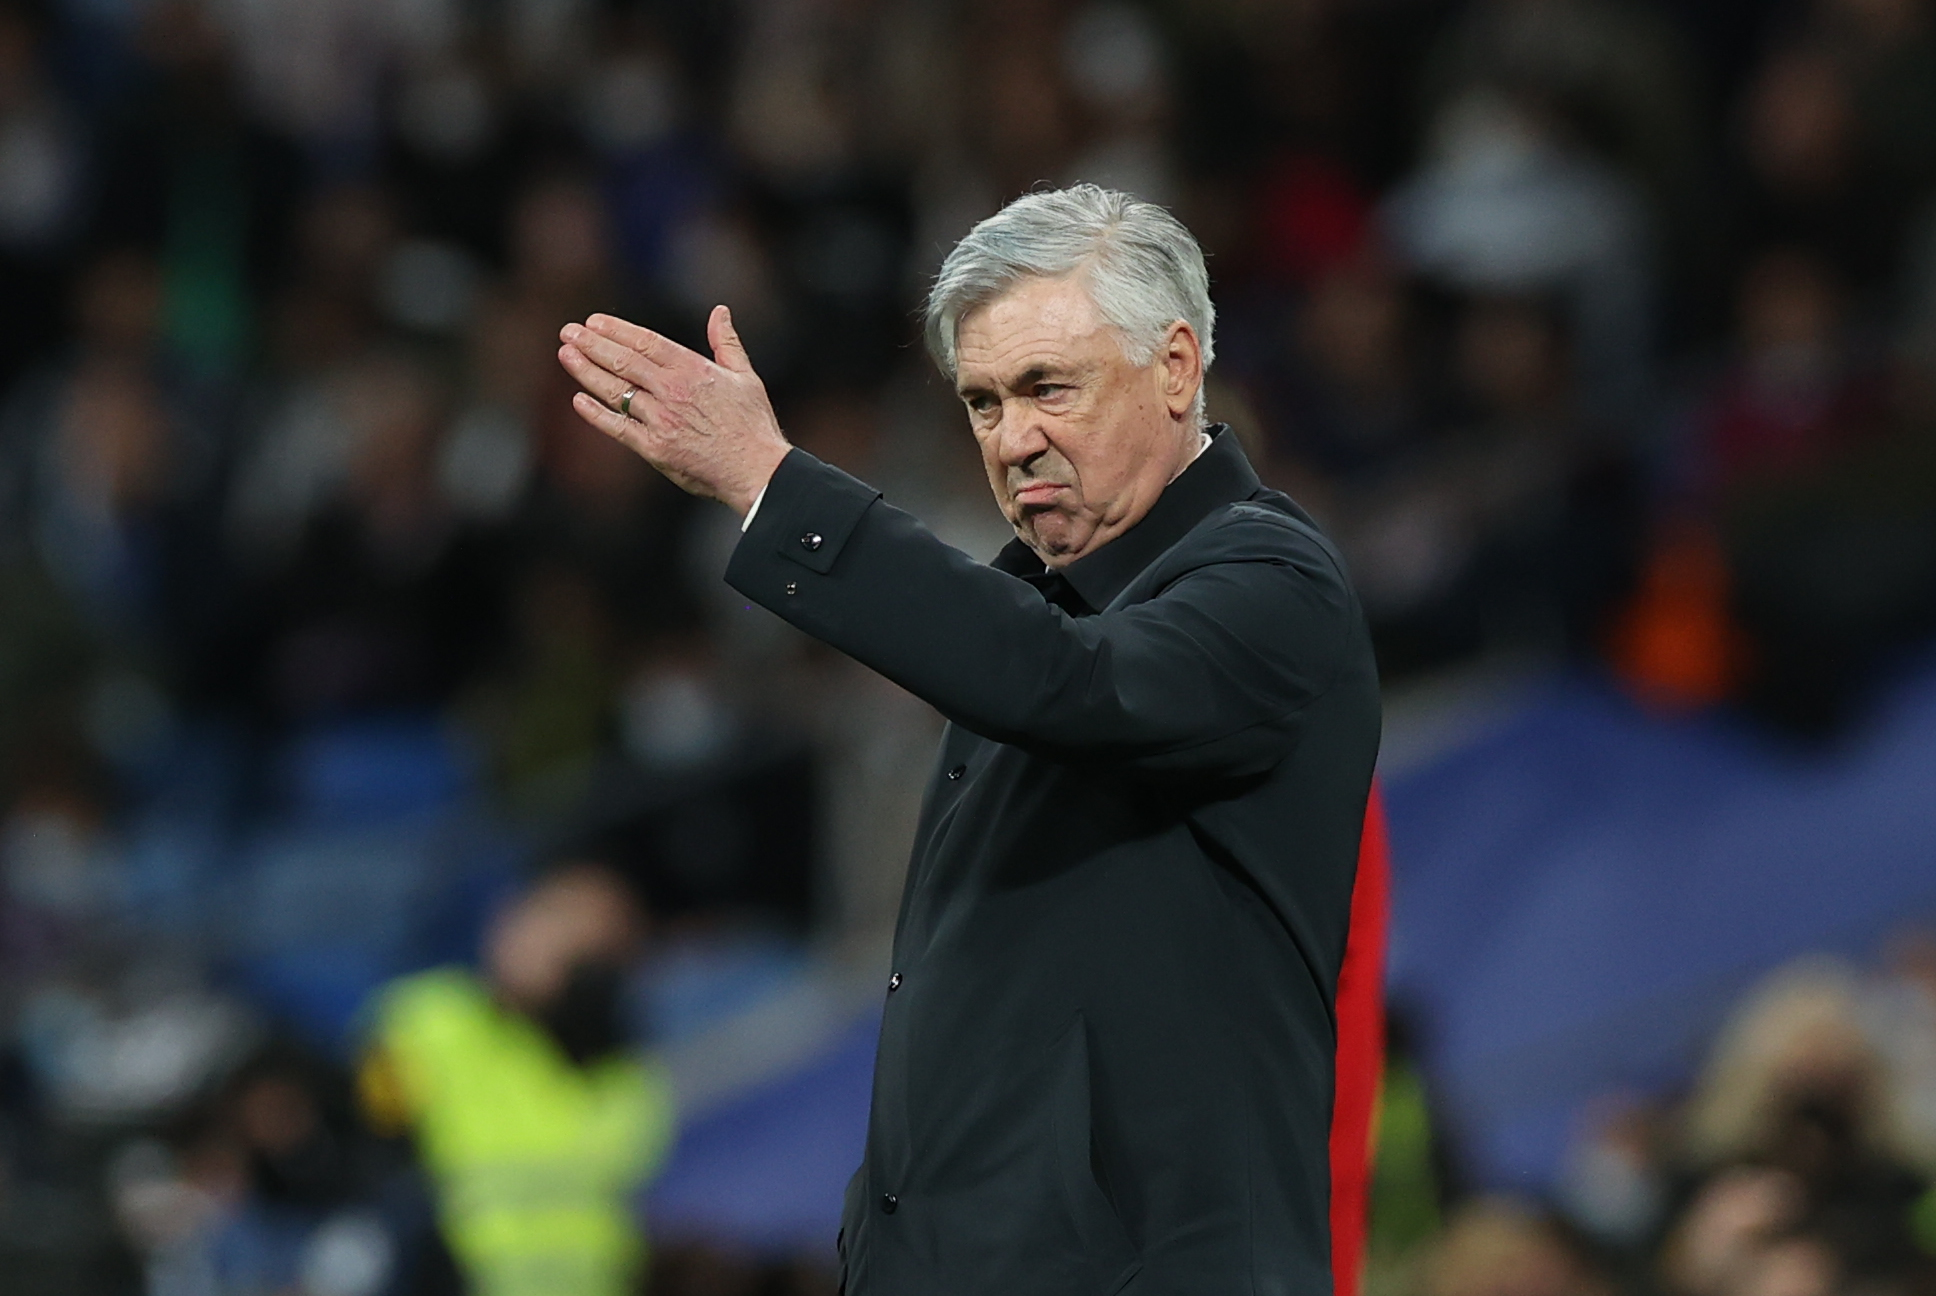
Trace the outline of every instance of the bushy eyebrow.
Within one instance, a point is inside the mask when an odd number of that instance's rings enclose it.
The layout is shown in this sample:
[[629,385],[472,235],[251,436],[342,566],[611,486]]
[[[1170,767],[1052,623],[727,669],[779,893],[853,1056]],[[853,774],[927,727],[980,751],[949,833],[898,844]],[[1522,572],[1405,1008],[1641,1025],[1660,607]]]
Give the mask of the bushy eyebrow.
[[[1047,379],[1058,378],[1069,376],[1070,371],[1064,367],[1036,364],[1025,370],[1013,379],[1001,384],[1012,390],[1024,390]],[[984,385],[962,385],[957,387],[957,395],[963,399],[990,390]]]

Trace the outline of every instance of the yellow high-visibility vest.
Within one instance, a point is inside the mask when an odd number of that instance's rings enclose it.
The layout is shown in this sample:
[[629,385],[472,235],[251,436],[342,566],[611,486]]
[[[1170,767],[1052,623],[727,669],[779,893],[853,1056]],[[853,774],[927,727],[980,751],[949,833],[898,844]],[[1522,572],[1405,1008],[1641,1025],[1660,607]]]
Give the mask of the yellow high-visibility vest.
[[537,1024],[501,1008],[478,978],[460,969],[440,969],[401,979],[384,990],[378,1003],[372,1054],[363,1076],[364,1104],[380,1117],[388,1109],[409,1127],[434,1187],[441,1229],[475,1296],[631,1296],[645,1254],[634,1197],[667,1154],[675,1125],[670,1085],[662,1068],[633,1056],[615,1055],[582,1068],[573,1064]]

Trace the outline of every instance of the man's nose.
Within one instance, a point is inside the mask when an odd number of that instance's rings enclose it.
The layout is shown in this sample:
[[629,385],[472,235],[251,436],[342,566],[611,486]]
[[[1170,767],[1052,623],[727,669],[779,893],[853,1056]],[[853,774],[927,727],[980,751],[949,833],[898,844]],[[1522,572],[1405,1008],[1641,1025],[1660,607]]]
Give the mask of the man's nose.
[[1013,467],[1024,466],[1044,452],[1049,444],[1041,425],[1039,413],[1030,402],[1014,401],[1006,404],[999,428],[998,441],[998,454],[1005,465]]

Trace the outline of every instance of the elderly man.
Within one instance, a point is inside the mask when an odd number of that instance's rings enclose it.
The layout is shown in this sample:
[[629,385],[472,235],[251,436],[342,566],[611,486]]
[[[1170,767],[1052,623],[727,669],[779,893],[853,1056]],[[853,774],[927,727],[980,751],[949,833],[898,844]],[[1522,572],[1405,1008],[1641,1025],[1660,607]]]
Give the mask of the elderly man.
[[1025,196],[975,228],[948,256],[927,303],[930,348],[962,399],[994,493],[1018,538],[986,567],[945,545],[863,483],[787,445],[724,307],[709,322],[713,361],[607,316],[564,328],[561,360],[582,386],[577,412],[687,489],[722,500],[747,519],[726,579],[746,596],[931,702],[949,720],[911,858],[884,1011],[866,1156],[847,1193],[840,1253],[849,1296],[1112,1296],[1117,1293],[1325,1294],[1335,1000],[1380,717],[1375,672],[1360,609],[1334,549],[1290,498],[1261,486],[1231,431],[1202,421],[1213,321],[1205,263],[1190,233],[1160,208],[1089,186]]

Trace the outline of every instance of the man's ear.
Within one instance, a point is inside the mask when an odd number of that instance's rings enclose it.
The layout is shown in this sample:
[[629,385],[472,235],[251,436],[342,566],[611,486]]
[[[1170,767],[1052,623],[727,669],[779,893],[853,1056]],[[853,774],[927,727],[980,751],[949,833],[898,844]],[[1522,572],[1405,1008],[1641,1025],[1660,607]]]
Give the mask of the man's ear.
[[1188,414],[1203,383],[1202,347],[1190,325],[1181,319],[1172,324],[1158,350],[1155,362],[1161,393],[1173,418],[1181,419]]

